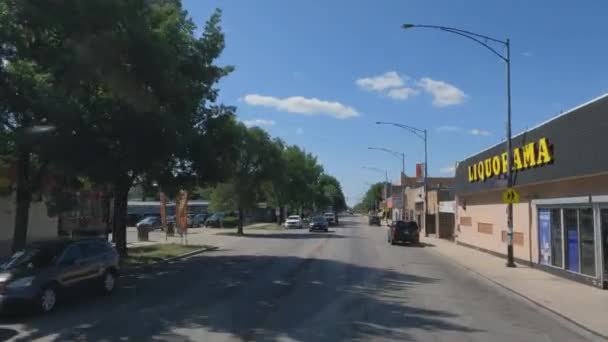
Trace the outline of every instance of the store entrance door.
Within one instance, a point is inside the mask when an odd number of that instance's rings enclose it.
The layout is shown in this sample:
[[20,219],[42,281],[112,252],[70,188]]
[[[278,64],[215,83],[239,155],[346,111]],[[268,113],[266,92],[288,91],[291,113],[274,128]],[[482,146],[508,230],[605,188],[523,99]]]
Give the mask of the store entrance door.
[[608,285],[608,209],[601,209],[600,213],[602,241],[602,248],[604,275],[603,280],[604,278],[604,286],[607,287]]

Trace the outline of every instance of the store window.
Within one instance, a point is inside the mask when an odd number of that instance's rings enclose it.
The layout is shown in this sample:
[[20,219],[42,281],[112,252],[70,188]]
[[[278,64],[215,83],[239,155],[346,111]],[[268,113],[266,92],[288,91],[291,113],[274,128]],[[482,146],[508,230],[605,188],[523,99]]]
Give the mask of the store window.
[[579,250],[578,229],[578,209],[563,209],[564,220],[565,238],[565,255],[566,269],[575,272],[579,272],[579,255],[578,248]]
[[538,208],[539,260],[541,264],[550,265],[586,275],[596,277],[596,250],[594,216],[593,208],[574,208]]
[[589,208],[585,208],[583,209],[579,209],[579,218],[580,240],[580,255],[581,273],[592,276],[596,276],[595,263],[595,243],[593,215],[593,209]]
[[561,209],[557,209],[553,208],[555,209],[550,209],[550,227],[551,255],[551,265],[559,267],[563,267],[562,240],[562,230],[561,213]]

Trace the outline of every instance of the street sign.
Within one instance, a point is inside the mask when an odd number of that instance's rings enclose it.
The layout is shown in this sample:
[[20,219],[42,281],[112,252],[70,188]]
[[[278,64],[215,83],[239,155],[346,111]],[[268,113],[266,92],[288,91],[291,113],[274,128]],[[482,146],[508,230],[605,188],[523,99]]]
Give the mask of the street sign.
[[503,202],[508,204],[512,204],[519,203],[520,198],[518,193],[512,188],[508,188],[503,192],[502,197]]

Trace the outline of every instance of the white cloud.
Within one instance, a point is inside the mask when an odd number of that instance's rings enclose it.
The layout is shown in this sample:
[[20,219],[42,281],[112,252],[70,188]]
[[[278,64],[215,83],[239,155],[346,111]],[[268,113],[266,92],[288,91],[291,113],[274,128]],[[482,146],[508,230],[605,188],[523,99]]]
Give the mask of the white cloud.
[[318,115],[325,114],[340,119],[345,119],[359,116],[359,113],[353,108],[345,105],[339,102],[326,101],[315,98],[307,98],[300,96],[296,96],[284,98],[278,98],[270,96],[266,96],[255,94],[248,94],[242,100],[249,105],[254,106],[259,106],[273,108],[277,110],[306,115]]
[[417,83],[421,88],[428,93],[433,96],[433,105],[437,107],[444,107],[459,104],[463,102],[467,95],[463,91],[452,85],[443,81],[438,80],[434,80],[430,78],[423,78]]
[[393,71],[389,71],[381,75],[371,77],[361,78],[356,80],[356,84],[362,88],[368,90],[378,91],[382,91],[389,88],[395,88],[402,87],[405,83],[403,79],[399,76],[397,72]]
[[468,132],[472,135],[479,136],[489,136],[491,133],[489,131],[478,129],[472,129]]
[[268,126],[272,126],[276,124],[277,123],[273,120],[261,119],[254,119],[252,120],[244,120],[243,123],[244,124],[248,127],[259,126],[257,127]]
[[304,130],[301,128],[297,128],[296,130],[296,134],[299,135],[300,135],[304,134]]
[[526,57],[530,57],[534,56],[534,53],[529,51],[526,51],[522,53],[522,56]]
[[400,88],[395,88],[388,91],[387,96],[388,96],[394,99],[401,100],[407,100],[410,96],[419,94],[419,91],[415,89],[404,87]]
[[439,126],[441,127],[437,127],[436,130],[438,132],[454,132],[461,131],[462,129],[461,127],[457,126]]
[[443,167],[440,169],[440,173],[447,174],[453,174],[455,171],[455,167],[453,166],[445,166],[447,167]]

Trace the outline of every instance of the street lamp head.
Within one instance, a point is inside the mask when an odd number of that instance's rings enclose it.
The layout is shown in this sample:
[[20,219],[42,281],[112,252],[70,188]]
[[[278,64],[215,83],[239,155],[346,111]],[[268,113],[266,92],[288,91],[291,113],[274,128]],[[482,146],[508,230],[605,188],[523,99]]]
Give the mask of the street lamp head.
[[410,24],[406,23],[407,24],[403,24],[402,27],[403,29],[407,29],[415,27],[415,25],[414,24]]

